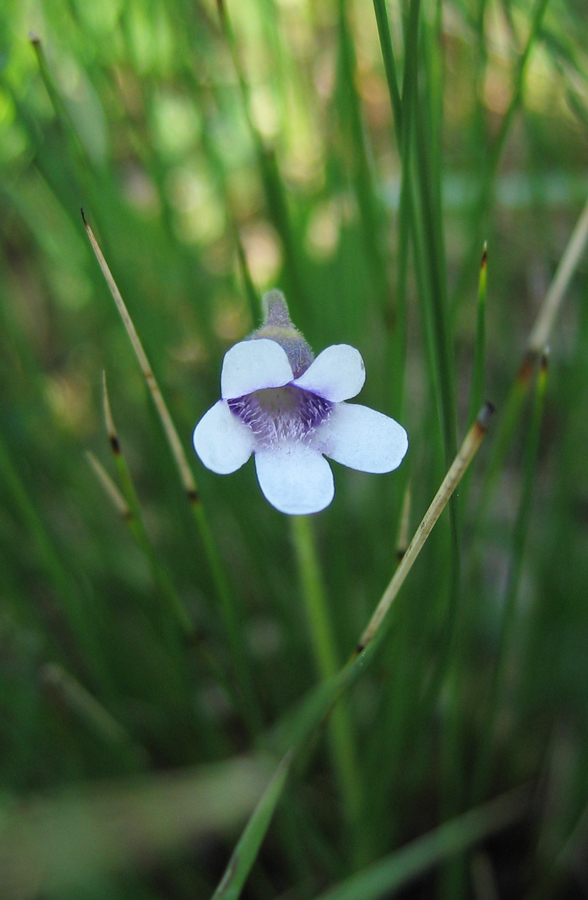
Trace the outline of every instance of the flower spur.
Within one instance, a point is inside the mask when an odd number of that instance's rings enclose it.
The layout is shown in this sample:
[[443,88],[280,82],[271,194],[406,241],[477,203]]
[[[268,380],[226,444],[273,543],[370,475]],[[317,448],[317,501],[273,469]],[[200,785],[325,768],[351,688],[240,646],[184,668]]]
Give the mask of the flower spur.
[[258,482],[267,500],[281,512],[294,515],[320,512],[334,497],[334,478],[326,457],[355,469],[373,473],[387,473],[399,466],[407,450],[408,441],[405,429],[390,417],[364,406],[345,402],[359,393],[365,381],[365,368],[359,351],[346,344],[329,346],[314,358],[309,346],[290,320],[286,303],[281,291],[273,290],[264,295],[265,323],[247,339],[234,345],[225,355],[221,375],[221,398],[201,419],[194,430],[193,441],[196,452],[205,466],[218,474],[228,474],[237,470],[254,454]]

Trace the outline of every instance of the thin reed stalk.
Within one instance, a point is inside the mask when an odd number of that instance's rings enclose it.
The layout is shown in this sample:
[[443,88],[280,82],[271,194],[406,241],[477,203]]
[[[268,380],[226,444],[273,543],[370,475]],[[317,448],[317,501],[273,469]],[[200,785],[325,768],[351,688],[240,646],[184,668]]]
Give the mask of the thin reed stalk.
[[355,656],[367,649],[380,629],[399,591],[438,519],[451,497],[477,451],[486,433],[494,410],[491,404],[486,404],[480,412],[475,423],[468,432],[461,447],[448,471],[406,551],[393,577],[385,591],[361,637],[356,648]]
[[93,233],[82,212],[83,220],[92,248],[133,347],[160,420],[187,499],[199,530],[202,543],[214,582],[233,664],[239,676],[238,681],[242,695],[244,715],[254,733],[259,729],[260,713],[244,648],[239,614],[237,610],[234,597],[229,587],[223,564],[217,549],[192,471],[187,460],[182,444],[139,337],[117,285]]

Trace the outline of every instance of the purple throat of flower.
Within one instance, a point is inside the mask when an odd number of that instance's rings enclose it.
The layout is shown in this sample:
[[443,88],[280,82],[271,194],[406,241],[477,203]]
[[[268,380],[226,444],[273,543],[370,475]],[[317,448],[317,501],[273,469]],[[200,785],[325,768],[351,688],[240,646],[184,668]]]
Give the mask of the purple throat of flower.
[[333,408],[333,403],[315,394],[290,384],[282,387],[261,389],[241,397],[227,400],[230,411],[252,430],[260,447],[269,448],[280,443],[310,440],[318,427],[328,419]]

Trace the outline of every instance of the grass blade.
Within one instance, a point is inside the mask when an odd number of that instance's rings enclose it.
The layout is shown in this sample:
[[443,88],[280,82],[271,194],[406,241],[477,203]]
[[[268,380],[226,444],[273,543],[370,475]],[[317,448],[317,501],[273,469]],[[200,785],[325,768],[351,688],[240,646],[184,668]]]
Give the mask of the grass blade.
[[159,417],[185,493],[195,518],[216,589],[233,663],[238,672],[244,706],[243,712],[253,732],[258,730],[260,716],[244,650],[238,614],[209,525],[197,488],[195,480],[176,429],[158,385],[141,342],[117,285],[92,231],[82,211],[83,220],[92,248],[118,310],[138,360]]
[[363,652],[370,644],[379,632],[392,604],[422,548],[443,510],[449,501],[484,438],[494,409],[489,403],[482,408],[476,421],[467,434],[461,447],[420,524],[403,557],[393,577],[361,637],[356,650],[356,654]]
[[470,224],[470,232],[471,238],[469,248],[464,256],[463,264],[456,280],[453,297],[458,299],[462,294],[474,268],[480,245],[483,241],[483,229],[487,227],[487,214],[494,195],[493,184],[497,174],[501,157],[516,113],[520,105],[530,57],[541,32],[541,27],[548,0],[537,0],[532,16],[531,25],[525,46],[518,60],[514,80],[510,102],[502,119],[499,131],[491,148],[481,181],[477,199],[473,209]]
[[138,744],[124,726],[76,679],[61,666],[52,662],[44,665],[40,672],[41,682],[74,716],[84,722],[101,743],[112,748],[134,769],[145,769],[149,763],[149,757],[146,749]]
[[389,266],[383,238],[385,231],[381,204],[375,187],[372,162],[368,151],[366,130],[359,98],[355,84],[356,61],[354,45],[351,37],[345,0],[339,0],[338,9],[338,98],[343,129],[349,136],[349,144],[352,148],[352,176],[356,198],[361,216],[361,230],[366,258],[369,265],[373,284],[382,310],[388,309],[392,292],[388,272]]
[[487,246],[485,243],[481,261],[478,290],[477,315],[474,356],[470,397],[470,406],[469,423],[473,422],[477,411],[480,407],[484,394],[484,377],[486,334],[486,308],[487,286]]
[[252,814],[243,833],[236,846],[222,878],[211,900],[237,900],[258,854],[262,842],[269,827],[277,804],[280,798],[288,776],[293,754],[287,754],[280,762]]
[[[135,486],[118,437],[109,401],[105,375],[103,381],[103,398],[106,427],[125,502],[130,514],[125,519],[149,563],[155,584],[165,604],[158,612],[158,625],[169,638],[173,647],[175,642],[168,625],[169,621],[176,621],[184,635],[193,634],[194,626],[182,600],[173,586],[168,574],[159,560],[145,526]],[[171,616],[166,615],[170,612]]]
[[537,356],[548,344],[553,327],[571,280],[577,268],[588,241],[588,201],[576,224],[554,276],[536,317],[535,322],[528,339],[525,352],[507,398],[486,472],[483,490],[478,509],[478,521],[484,518],[499,474],[503,467],[508,449],[511,444],[520,416],[521,411],[533,373]]
[[160,390],[141,342],[120,292],[82,209],[82,217],[92,248],[118,310],[138,360],[158,414],[185,492],[188,498],[198,499],[197,487],[182,445]]
[[37,35],[31,34],[29,38],[36,56],[42,81],[49,96],[58,124],[62,131],[65,138],[65,145],[70,156],[73,173],[79,183],[78,188],[86,193],[87,197],[94,202],[96,196],[92,177],[93,169],[90,159],[82,142],[67,107],[60,94],[47,61],[41,40]]
[[587,201],[574,229],[543,302],[527,343],[527,354],[537,356],[549,342],[551,332],[571,279],[585,249],[588,238],[588,201]]
[[387,7],[385,0],[374,0],[374,9],[377,23],[379,39],[384,63],[388,88],[394,116],[394,120],[397,142],[400,147],[402,128],[402,106],[395,55],[392,42]]
[[305,286],[298,257],[299,250],[290,218],[285,189],[281,176],[274,149],[266,145],[251,115],[252,108],[250,87],[240,58],[234,33],[225,0],[218,0],[218,8],[222,29],[237,77],[241,94],[243,111],[256,153],[259,171],[262,180],[268,211],[284,247],[286,264],[286,276],[289,282],[286,293],[291,299],[290,305],[295,315],[296,309],[305,306]]
[[455,455],[457,427],[455,404],[455,396],[453,348],[448,310],[446,268],[440,197],[439,173],[434,153],[437,138],[433,130],[433,120],[435,111],[431,108],[428,83],[421,77],[415,131],[416,137],[418,194],[423,232],[425,271],[429,286],[424,298],[430,302],[430,317],[432,328],[434,356],[432,363],[438,374],[439,393],[438,404],[444,442],[446,466]]
[[473,809],[447,822],[388,857],[381,860],[340,885],[321,894],[316,900],[376,900],[395,891],[421,875],[431,868],[472,847],[492,834],[502,830],[522,817],[529,807],[530,791],[526,788],[520,788],[485,805]]
[[8,450],[0,435],[0,472],[3,482],[12,496],[37,553],[53,587],[56,597],[61,605],[64,618],[75,639],[87,665],[92,674],[100,683],[103,688],[107,690],[111,683],[97,639],[97,623],[94,621],[88,604],[83,602],[69,573],[64,566],[46,530],[45,524],[31,500],[13,463]]
[[493,675],[487,713],[484,720],[484,734],[480,745],[481,751],[474,777],[473,788],[473,800],[479,800],[486,791],[490,776],[494,745],[493,736],[496,732],[496,720],[505,682],[508,656],[514,631],[516,604],[520,585],[526,540],[530,524],[533,490],[536,480],[536,468],[548,370],[548,356],[544,353],[538,373],[532,415],[526,442],[522,490],[513,534],[509,573],[499,628],[497,655]]
[[90,466],[104,490],[106,494],[110,499],[116,511],[124,521],[129,521],[133,519],[133,513],[119,489],[101,463],[91,451],[86,451],[86,457]]

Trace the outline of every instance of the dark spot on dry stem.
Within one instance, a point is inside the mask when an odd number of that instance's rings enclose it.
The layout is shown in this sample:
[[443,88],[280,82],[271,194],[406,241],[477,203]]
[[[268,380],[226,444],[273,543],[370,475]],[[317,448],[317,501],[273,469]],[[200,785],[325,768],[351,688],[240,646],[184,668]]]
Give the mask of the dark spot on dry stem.
[[523,360],[517,375],[517,380],[524,385],[531,377],[537,356],[536,351],[532,350],[528,350]]

